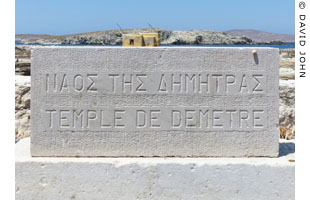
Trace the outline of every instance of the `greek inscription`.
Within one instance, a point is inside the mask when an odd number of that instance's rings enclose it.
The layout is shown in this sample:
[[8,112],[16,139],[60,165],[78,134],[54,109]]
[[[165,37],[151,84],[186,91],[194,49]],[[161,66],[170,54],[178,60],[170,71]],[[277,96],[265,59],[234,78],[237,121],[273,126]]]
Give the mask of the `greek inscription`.
[[70,92],[80,93],[85,92],[103,94],[187,94],[200,94],[204,95],[208,94],[217,95],[231,95],[264,93],[266,86],[266,79],[265,74],[255,73],[256,74],[235,73],[231,72],[215,73],[164,73],[151,72],[149,73],[137,73],[101,74],[86,74],[78,73],[74,75],[60,74],[45,74],[45,91],[49,93],[72,93]]
[[98,75],[96,74],[86,74],[88,75],[77,74],[73,76],[70,76],[66,74],[46,74],[45,77],[45,91],[48,92],[52,92],[57,93],[55,92],[65,93],[69,93],[73,91],[78,92],[85,92],[83,91],[90,92],[97,92],[96,84],[98,80]]

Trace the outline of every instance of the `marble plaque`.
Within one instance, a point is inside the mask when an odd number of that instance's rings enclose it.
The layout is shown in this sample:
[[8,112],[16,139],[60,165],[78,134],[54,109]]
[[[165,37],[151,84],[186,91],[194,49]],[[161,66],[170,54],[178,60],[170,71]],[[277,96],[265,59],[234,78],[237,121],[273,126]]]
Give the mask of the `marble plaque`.
[[278,155],[278,118],[279,50],[272,48],[220,48],[198,47],[34,47],[32,51],[31,76],[31,152],[33,156],[111,156],[115,157],[138,156],[169,156],[192,157],[220,156],[235,157],[264,156],[274,157]]

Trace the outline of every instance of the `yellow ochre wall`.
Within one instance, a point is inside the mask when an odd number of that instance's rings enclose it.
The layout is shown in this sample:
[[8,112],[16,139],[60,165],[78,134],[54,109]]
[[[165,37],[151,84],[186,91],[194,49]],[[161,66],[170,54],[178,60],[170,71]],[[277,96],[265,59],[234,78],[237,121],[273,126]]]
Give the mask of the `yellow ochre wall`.
[[159,34],[157,33],[141,33],[139,34],[123,34],[123,46],[131,46],[135,47],[140,46],[160,46]]

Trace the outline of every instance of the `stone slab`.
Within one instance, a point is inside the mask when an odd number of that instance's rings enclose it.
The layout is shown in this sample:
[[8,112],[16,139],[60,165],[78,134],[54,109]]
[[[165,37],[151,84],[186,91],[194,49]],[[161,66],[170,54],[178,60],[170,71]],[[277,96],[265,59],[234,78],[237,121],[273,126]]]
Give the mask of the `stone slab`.
[[51,157],[31,157],[29,139],[23,139],[16,144],[16,199],[28,200],[83,199],[158,199],[203,199],[256,200],[293,200],[295,193],[295,169],[294,156],[295,146],[294,141],[280,141],[280,157],[276,158],[160,158],[77,158]]
[[241,157],[246,156],[278,156],[278,123],[279,95],[278,91],[279,77],[279,50],[272,48],[218,48],[196,47],[155,47],[151,48],[135,47],[36,47],[32,49],[31,108],[31,151],[33,156],[176,156],[184,157],[221,156]]

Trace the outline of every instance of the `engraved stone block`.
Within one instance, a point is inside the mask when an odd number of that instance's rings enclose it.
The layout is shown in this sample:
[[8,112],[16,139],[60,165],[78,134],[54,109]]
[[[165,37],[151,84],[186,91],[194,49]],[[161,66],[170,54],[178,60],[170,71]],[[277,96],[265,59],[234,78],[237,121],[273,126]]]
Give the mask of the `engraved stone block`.
[[219,48],[197,47],[82,47],[36,47],[32,49],[31,98],[31,155],[36,156],[179,156],[183,157],[218,156],[240,157],[245,156],[269,156],[273,157],[278,155],[278,118],[279,50],[272,48]]

